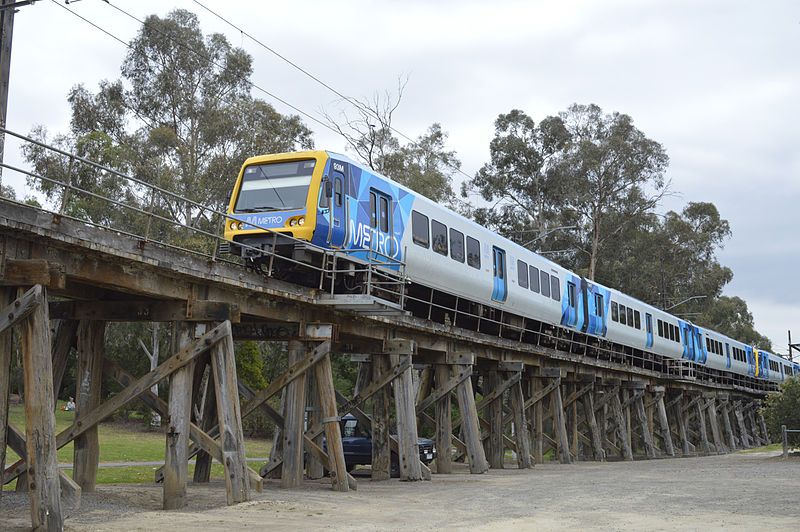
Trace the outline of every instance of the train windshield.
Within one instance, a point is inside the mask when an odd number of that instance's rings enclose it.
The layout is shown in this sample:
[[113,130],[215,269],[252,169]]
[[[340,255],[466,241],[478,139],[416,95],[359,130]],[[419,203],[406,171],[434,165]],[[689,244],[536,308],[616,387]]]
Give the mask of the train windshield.
[[234,212],[239,213],[292,210],[305,207],[313,172],[316,160],[300,160],[302,161],[281,162],[249,165],[245,168],[241,186],[235,207]]

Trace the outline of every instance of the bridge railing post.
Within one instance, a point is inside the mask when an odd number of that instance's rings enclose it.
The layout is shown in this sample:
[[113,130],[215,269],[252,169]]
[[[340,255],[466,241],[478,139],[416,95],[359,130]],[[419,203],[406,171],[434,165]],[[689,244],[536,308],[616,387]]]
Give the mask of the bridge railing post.
[[782,425],[781,428],[782,440],[783,456],[784,460],[788,458],[788,449],[789,451],[788,442],[788,435],[786,425]]

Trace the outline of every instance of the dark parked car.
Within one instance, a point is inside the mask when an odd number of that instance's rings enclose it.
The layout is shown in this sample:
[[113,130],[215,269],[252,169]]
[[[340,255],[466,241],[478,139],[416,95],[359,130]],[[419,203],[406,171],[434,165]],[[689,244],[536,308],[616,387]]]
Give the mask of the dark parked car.
[[[372,440],[370,431],[360,424],[355,416],[348,414],[341,419],[342,437],[345,459],[348,471],[355,469],[359,465],[371,465],[372,455]],[[428,466],[436,457],[436,450],[433,440],[425,438],[418,438],[418,444],[421,461]],[[399,476],[399,459],[396,453],[392,452],[391,457],[392,476]]]

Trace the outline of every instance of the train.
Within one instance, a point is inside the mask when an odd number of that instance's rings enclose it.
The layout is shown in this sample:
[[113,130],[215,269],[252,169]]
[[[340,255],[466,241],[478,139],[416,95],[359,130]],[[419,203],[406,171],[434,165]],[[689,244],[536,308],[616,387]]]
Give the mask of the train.
[[244,162],[231,193],[224,233],[229,252],[255,263],[273,253],[293,253],[297,242],[306,242],[318,249],[341,250],[354,260],[367,260],[371,254],[385,258],[382,267],[388,270],[402,268],[412,287],[406,307],[415,314],[430,319],[462,325],[496,323],[500,330],[532,330],[531,323],[537,324],[537,336],[545,335],[556,348],[568,338],[578,338],[594,352],[627,353],[660,368],[689,368],[707,379],[751,385],[761,382],[774,385],[800,373],[800,364],[696,324],[575,273],[384,176],[342,154],[329,151],[302,151],[251,157]]

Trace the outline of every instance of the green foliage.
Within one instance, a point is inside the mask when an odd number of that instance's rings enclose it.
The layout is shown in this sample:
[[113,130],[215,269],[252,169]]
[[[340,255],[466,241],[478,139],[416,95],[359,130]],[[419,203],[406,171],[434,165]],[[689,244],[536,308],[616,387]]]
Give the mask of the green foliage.
[[[782,382],[779,392],[770,394],[767,398],[763,411],[768,431],[774,440],[779,438],[781,433],[781,425],[786,425],[787,429],[800,430],[800,378],[794,377]],[[800,444],[800,435],[791,433],[790,438],[795,444]]]
[[267,382],[264,373],[264,361],[260,350],[257,343],[253,341],[243,341],[236,344],[235,355],[236,361],[237,377],[251,388],[255,390],[260,390],[266,388]]
[[700,315],[694,321],[701,325],[761,349],[772,351],[772,345],[770,340],[755,330],[753,316],[744,300],[738,297],[721,296],[711,300],[705,307]]

